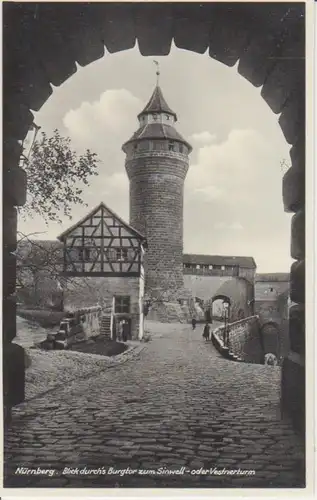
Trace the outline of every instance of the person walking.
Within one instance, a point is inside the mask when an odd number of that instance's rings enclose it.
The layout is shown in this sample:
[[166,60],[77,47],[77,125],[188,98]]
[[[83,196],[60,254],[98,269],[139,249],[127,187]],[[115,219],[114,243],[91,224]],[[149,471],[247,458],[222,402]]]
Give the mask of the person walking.
[[122,335],[123,342],[126,342],[128,340],[129,332],[129,326],[127,321],[125,320],[123,320]]
[[120,320],[118,326],[118,337],[117,339],[118,341],[122,341],[123,335],[123,320]]
[[196,318],[193,318],[192,321],[192,329],[195,330],[197,321]]
[[210,327],[208,322],[207,322],[204,328],[203,332],[203,336],[206,341],[209,340],[210,334]]

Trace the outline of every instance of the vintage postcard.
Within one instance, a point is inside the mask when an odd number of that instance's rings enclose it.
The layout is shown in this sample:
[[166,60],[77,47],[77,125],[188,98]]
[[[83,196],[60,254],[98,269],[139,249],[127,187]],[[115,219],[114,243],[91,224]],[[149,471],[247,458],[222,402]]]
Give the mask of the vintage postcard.
[[219,495],[225,491],[247,496],[255,489],[262,494],[282,494],[285,488],[304,495],[311,491],[313,435],[307,440],[312,428],[312,376],[306,389],[304,380],[312,366],[312,343],[305,349],[305,334],[312,320],[312,272],[305,280],[305,258],[310,266],[312,254],[305,251],[305,225],[312,221],[312,188],[305,199],[305,180],[312,186],[312,90],[308,67],[312,65],[313,2],[7,2],[3,2],[3,402],[3,496],[24,496],[49,493],[104,496],[165,494],[179,491]]

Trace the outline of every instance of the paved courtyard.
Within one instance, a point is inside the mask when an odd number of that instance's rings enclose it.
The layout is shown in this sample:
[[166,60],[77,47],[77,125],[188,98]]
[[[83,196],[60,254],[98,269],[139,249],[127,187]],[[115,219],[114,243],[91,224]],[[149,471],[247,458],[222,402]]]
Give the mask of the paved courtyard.
[[[231,362],[222,358],[211,344],[203,342],[200,324],[194,332],[189,325],[149,325],[153,338],[134,359],[84,379],[80,379],[21,405],[13,410],[13,424],[5,439],[5,487],[132,487],[223,488],[246,487],[304,487],[304,451],[299,439],[294,433],[289,422],[281,420],[279,413],[280,368]],[[14,473],[18,467],[37,469],[38,474]],[[41,475],[43,469],[55,471]]]

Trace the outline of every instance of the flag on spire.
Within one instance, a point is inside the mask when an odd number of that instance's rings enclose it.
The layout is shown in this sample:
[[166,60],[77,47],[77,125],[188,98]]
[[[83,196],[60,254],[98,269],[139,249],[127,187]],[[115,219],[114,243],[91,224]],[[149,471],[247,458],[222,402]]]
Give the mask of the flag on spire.
[[158,86],[160,73],[159,68],[159,62],[155,60],[153,60],[153,61],[157,68],[156,74],[157,78],[157,84]]

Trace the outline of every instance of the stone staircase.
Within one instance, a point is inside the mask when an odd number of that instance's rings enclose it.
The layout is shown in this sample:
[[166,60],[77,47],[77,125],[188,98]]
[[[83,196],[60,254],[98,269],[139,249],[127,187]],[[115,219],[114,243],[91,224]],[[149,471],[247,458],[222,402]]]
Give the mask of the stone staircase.
[[218,329],[217,329],[212,332],[211,337],[212,342],[215,347],[222,356],[227,359],[230,360],[238,362],[242,362],[243,360],[232,352],[231,353],[230,348],[225,346],[222,338],[220,334],[219,333]]
[[100,334],[105,336],[106,338],[110,339],[111,337],[111,315],[104,315],[101,317],[101,321]]

